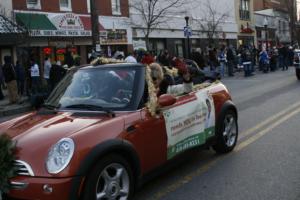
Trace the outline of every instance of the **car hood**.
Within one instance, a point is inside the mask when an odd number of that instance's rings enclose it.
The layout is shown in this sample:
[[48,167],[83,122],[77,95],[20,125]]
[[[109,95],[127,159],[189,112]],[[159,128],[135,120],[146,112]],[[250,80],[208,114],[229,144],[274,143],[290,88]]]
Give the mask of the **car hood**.
[[[66,137],[70,137],[71,135],[88,128],[96,124],[100,123],[109,119],[107,116],[103,115],[104,116],[90,117],[75,116],[71,113],[60,113],[47,115],[37,114],[39,113],[34,113],[17,119],[13,120],[0,128],[1,133],[4,133],[10,137],[16,142],[17,150],[17,156],[23,159],[29,155],[33,155],[41,152],[41,145],[43,148],[42,152],[44,150],[48,151],[50,147],[61,139]],[[22,155],[24,151],[21,150],[26,148],[26,155]]]

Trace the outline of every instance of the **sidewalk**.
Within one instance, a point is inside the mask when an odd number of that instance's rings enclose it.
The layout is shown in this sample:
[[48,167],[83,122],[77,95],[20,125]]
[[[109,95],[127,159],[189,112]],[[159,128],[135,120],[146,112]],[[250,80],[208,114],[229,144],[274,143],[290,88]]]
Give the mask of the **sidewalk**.
[[28,97],[22,97],[20,103],[16,104],[9,104],[9,101],[7,95],[7,90],[2,90],[5,97],[4,99],[0,101],[0,118],[3,117],[20,114],[33,110],[28,99]]

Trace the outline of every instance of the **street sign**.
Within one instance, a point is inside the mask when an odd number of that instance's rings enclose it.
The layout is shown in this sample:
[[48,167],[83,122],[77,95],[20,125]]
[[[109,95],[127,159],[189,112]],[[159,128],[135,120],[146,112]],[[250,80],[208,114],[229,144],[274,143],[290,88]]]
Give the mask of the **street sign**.
[[184,26],[184,36],[187,37],[191,37],[192,35],[192,30],[190,26],[186,26],[185,28]]

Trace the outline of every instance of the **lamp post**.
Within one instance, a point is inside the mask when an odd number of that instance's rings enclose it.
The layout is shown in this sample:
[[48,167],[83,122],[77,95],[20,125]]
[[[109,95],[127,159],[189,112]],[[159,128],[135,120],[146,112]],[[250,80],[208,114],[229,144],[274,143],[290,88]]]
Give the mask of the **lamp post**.
[[187,16],[185,17],[186,25],[186,31],[185,35],[186,33],[187,43],[187,52],[186,50],[187,54],[187,58],[190,59],[190,32],[189,28],[190,30],[189,23],[189,17]]
[[266,16],[264,19],[263,25],[264,25],[265,33],[266,47],[267,52],[268,50],[268,20]]

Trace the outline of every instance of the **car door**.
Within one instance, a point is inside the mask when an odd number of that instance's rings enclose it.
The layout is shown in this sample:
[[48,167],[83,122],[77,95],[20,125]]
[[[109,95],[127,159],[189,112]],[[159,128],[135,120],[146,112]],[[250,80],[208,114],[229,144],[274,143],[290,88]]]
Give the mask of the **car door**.
[[143,173],[148,172],[165,163],[188,149],[204,144],[208,138],[214,136],[214,109],[212,97],[209,96],[207,90],[203,90],[200,92],[194,92],[177,98],[177,102],[172,106],[161,108],[161,112],[154,116],[151,115],[147,108],[142,109],[139,114],[137,113],[131,115],[127,115],[125,119],[125,128],[127,128],[127,132],[133,131],[128,138],[134,145],[136,147],[140,157]]
[[167,137],[166,133],[164,120],[163,115],[152,116],[145,107],[139,111],[134,113],[127,114],[125,118],[125,129],[127,133],[126,140],[130,141],[134,146],[139,156],[142,170],[142,173],[146,173],[159,166],[166,162],[167,152],[166,154],[167,146]]

